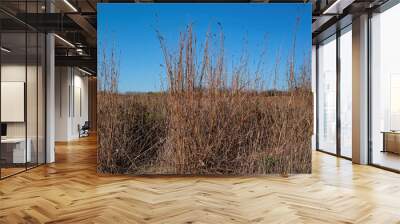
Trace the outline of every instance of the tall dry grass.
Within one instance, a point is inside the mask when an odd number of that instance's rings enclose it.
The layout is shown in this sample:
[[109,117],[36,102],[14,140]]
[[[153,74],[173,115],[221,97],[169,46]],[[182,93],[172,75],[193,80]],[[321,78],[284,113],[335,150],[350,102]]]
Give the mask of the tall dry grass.
[[[260,65],[252,74],[246,54],[230,72],[226,68],[224,45],[224,36],[222,28],[216,38],[210,32],[206,36],[203,49],[195,49],[198,44],[190,24],[186,31],[181,34],[177,50],[175,54],[167,47],[166,41],[159,31],[157,33],[165,61],[167,87],[166,91],[155,94],[117,94],[118,66],[114,54],[104,56],[102,61],[98,101],[98,137],[99,141],[98,166],[99,172],[142,174],[190,174],[213,175],[217,174],[240,175],[255,175],[275,173],[311,173],[311,145],[313,102],[310,87],[310,70],[307,61],[300,67],[295,66],[294,49],[287,60],[286,83],[287,88],[283,90],[268,90],[263,80]],[[274,87],[277,82],[276,68],[274,75]],[[294,37],[293,48],[296,42]]]

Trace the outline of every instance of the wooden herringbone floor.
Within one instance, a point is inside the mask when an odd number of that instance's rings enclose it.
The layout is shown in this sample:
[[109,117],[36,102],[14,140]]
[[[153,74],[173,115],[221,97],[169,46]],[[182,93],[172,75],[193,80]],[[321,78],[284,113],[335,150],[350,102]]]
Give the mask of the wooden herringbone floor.
[[10,178],[0,181],[0,223],[172,223],[374,223],[400,223],[400,175],[381,170],[373,167],[353,165],[349,161],[316,152],[313,155],[313,175],[295,175],[287,178],[276,176],[246,178],[218,177],[148,177],[100,176],[96,174],[96,153],[95,138],[91,137],[80,141],[57,145],[57,163],[40,167]]

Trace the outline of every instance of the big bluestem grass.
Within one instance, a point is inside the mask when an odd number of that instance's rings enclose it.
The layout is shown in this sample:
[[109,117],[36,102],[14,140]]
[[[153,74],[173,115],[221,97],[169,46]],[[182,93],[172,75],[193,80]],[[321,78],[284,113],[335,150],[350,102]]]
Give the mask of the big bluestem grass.
[[[297,67],[294,59],[295,37],[293,43],[293,49],[287,60],[286,85],[284,89],[277,90],[278,69],[273,69],[272,89],[267,89],[260,65],[252,72],[245,52],[236,66],[228,72],[224,50],[224,34],[221,28],[217,35],[207,34],[203,45],[200,49],[190,24],[180,37],[175,54],[167,46],[166,41],[160,32],[156,32],[164,58],[166,89],[158,93],[134,94],[118,94],[118,64],[114,54],[104,56],[102,65],[100,69],[98,103],[98,168],[99,172],[136,174],[247,175],[306,173],[311,173],[311,139],[313,123],[313,99],[310,87],[310,70],[308,61]],[[277,53],[276,68],[281,60]]]

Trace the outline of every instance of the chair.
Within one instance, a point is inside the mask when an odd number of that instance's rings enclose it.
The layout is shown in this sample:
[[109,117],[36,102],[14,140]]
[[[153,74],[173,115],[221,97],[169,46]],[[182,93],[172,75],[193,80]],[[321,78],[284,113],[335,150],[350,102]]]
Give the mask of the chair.
[[90,136],[89,135],[90,124],[89,121],[85,121],[84,125],[81,128],[79,124],[78,126],[79,132],[79,138],[84,137]]

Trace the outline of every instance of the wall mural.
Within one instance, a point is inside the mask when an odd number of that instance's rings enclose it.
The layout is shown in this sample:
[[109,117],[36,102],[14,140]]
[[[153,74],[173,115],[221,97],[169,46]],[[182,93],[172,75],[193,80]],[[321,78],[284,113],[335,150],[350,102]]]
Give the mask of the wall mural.
[[98,4],[98,11],[98,172],[104,173],[140,175],[145,174],[212,175],[253,175],[311,173],[311,139],[313,128],[313,99],[311,88],[311,4],[225,4]]

